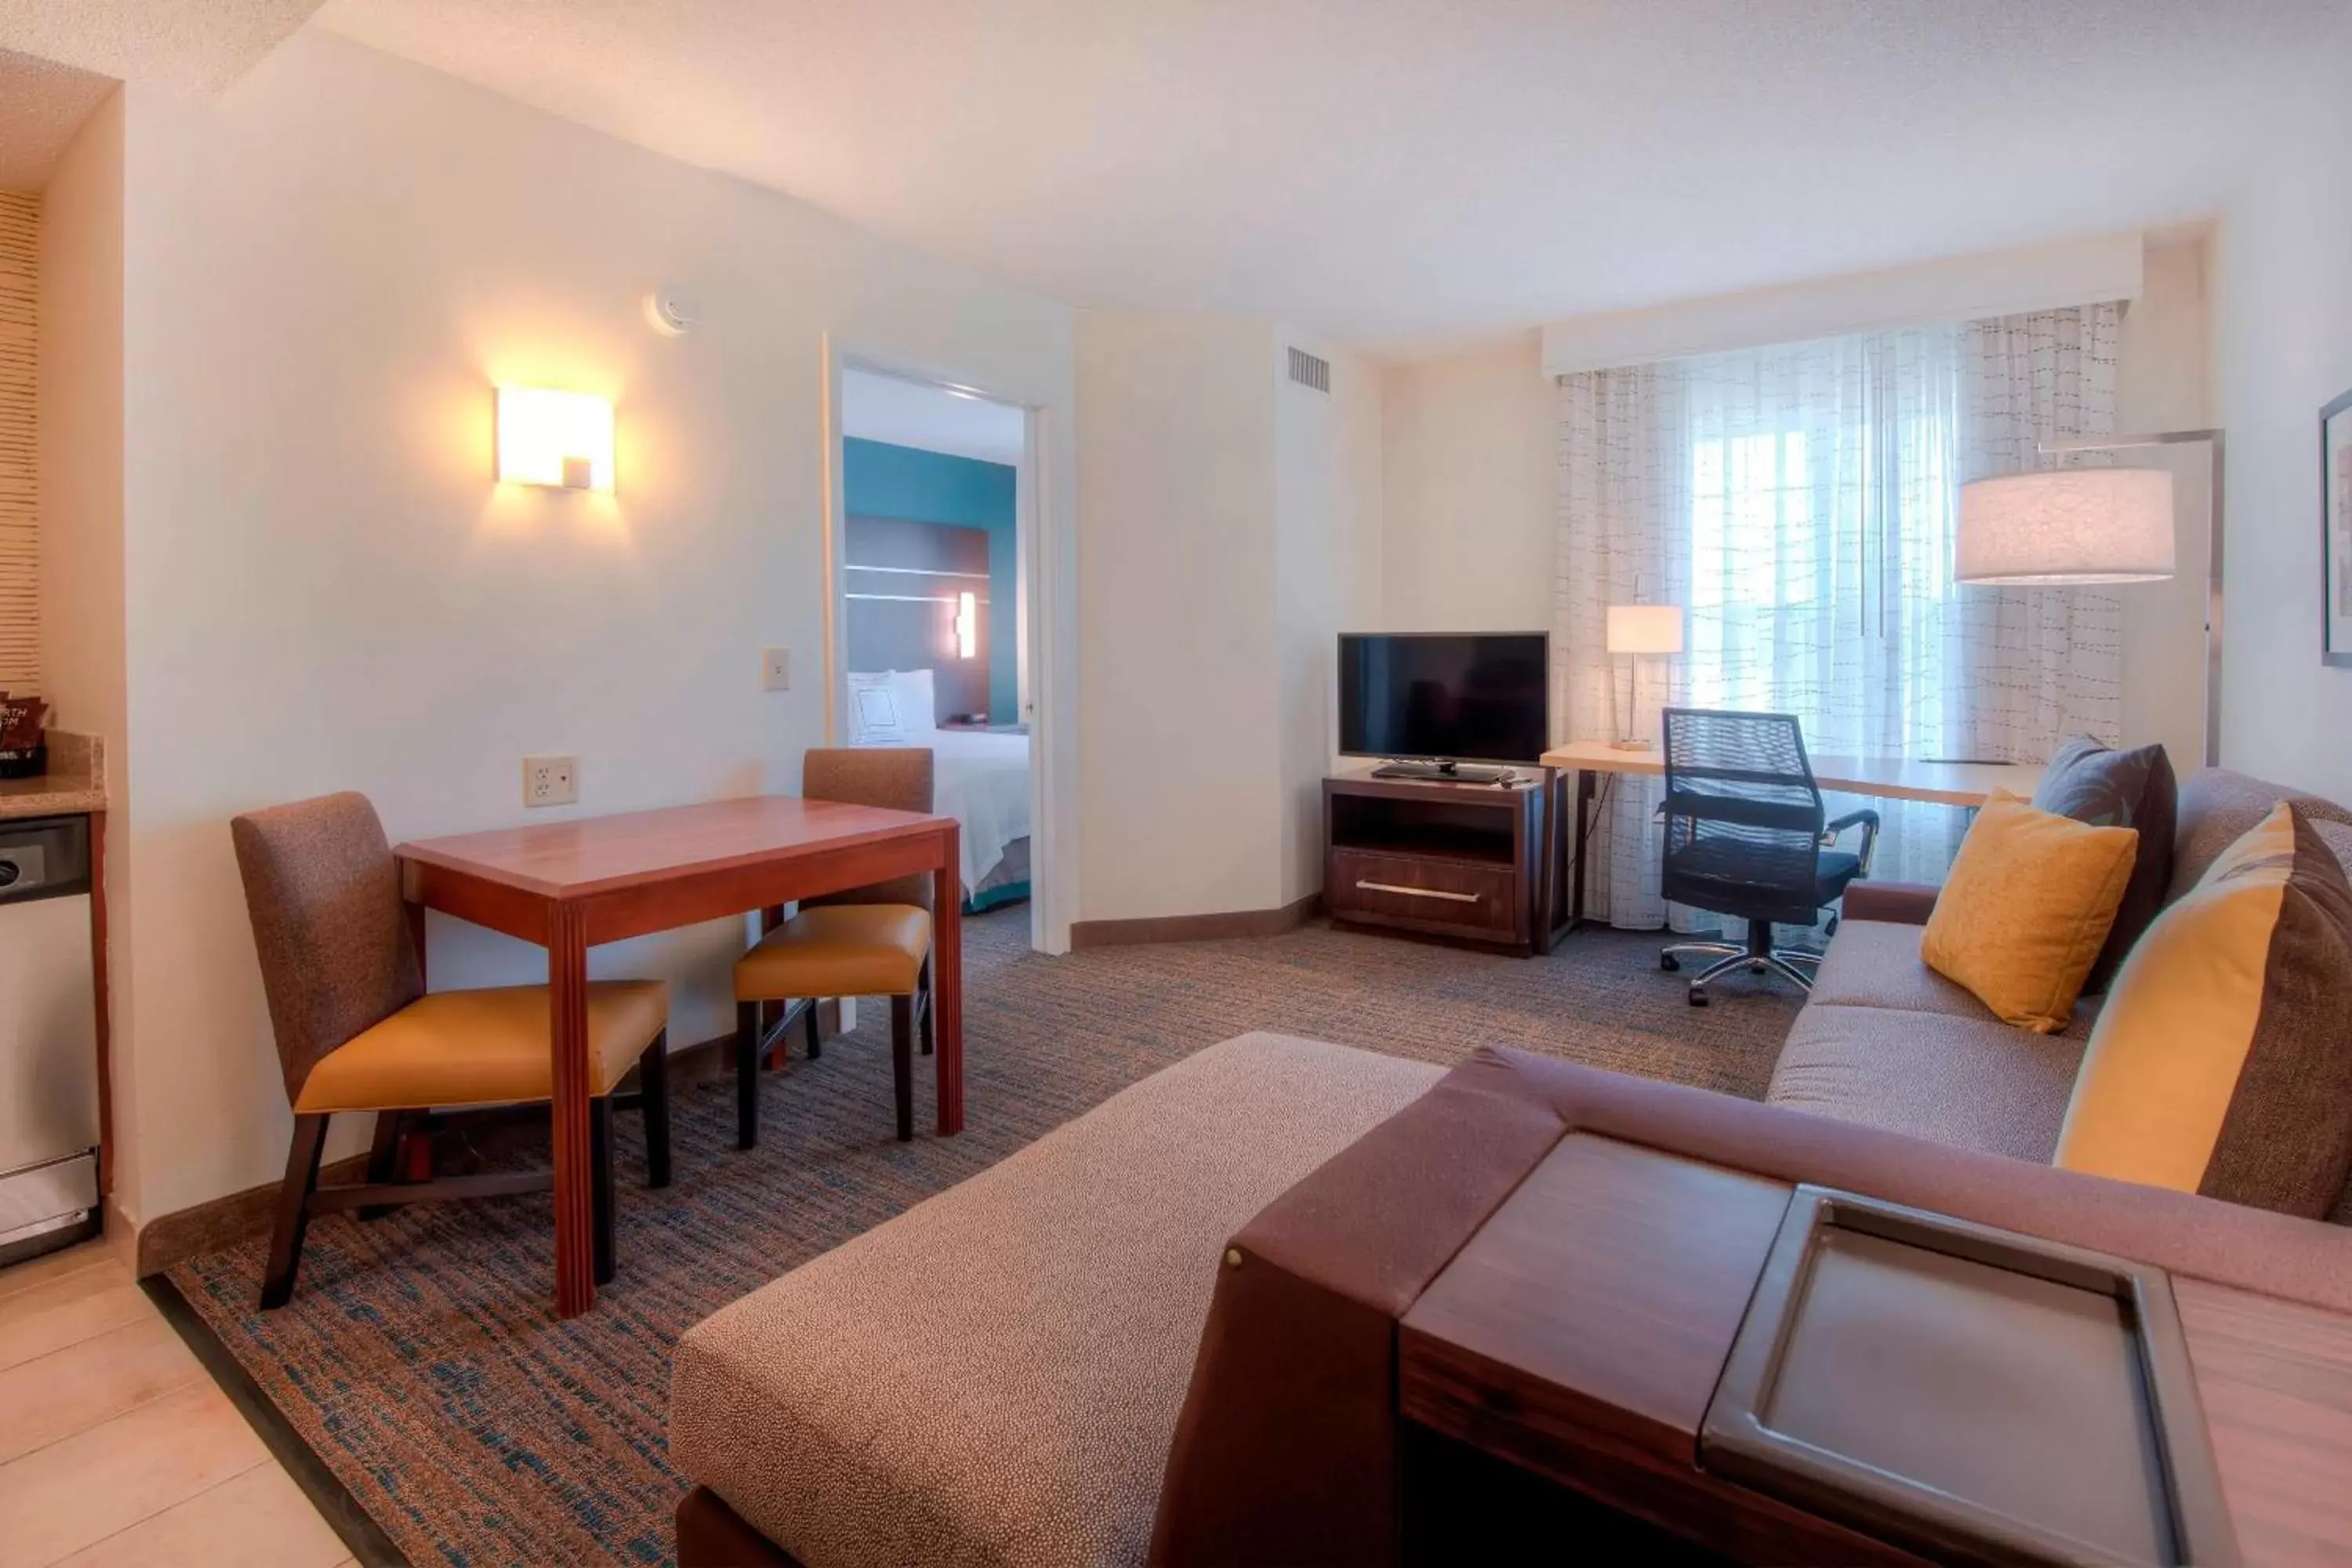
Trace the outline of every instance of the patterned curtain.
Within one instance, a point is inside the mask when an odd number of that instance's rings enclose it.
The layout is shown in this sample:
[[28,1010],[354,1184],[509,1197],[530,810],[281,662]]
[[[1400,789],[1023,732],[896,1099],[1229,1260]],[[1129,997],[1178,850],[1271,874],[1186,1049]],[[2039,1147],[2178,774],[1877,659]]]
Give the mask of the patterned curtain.
[[[2097,306],[1829,340],[1562,377],[1554,704],[1570,741],[1657,735],[1664,704],[1795,711],[1816,754],[2040,761],[2066,732],[2115,736],[2119,727],[2120,603],[2094,591],[1962,588],[1950,579],[1958,487],[1965,479],[2034,466],[2037,442],[2112,431],[2116,306]],[[1591,908],[1621,926],[1702,930],[1719,918],[1666,906],[1658,895],[1657,780],[1614,779],[1588,850]],[[1966,824],[1957,808],[1870,801],[1886,819],[1874,875],[1939,881]],[[1605,649],[1605,606],[1637,602],[1685,606],[1685,653],[1675,658],[1612,659]]]

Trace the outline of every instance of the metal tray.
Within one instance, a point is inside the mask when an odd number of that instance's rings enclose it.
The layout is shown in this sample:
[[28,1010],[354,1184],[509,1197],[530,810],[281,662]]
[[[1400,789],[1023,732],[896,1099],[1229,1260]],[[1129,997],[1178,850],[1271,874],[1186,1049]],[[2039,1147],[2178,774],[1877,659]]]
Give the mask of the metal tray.
[[2238,1563],[2168,1279],[2160,1269],[1841,1192],[1800,1185],[1780,1227],[1703,1424],[1699,1458],[1704,1468],[1937,1560],[1990,1563]]

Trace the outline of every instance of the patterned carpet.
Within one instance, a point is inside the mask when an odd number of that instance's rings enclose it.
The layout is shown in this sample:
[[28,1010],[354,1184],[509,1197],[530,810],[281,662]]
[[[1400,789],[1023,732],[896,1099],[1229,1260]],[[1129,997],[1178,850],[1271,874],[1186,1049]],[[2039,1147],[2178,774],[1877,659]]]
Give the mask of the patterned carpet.
[[765,1079],[761,1147],[748,1155],[732,1149],[732,1086],[711,1081],[677,1096],[674,1186],[645,1191],[635,1116],[619,1120],[618,1278],[591,1314],[565,1324],[551,1318],[551,1246],[546,1197],[413,1207],[365,1226],[336,1215],[314,1222],[294,1303],[267,1317],[253,1310],[264,1248],[258,1241],[183,1264],[172,1279],[303,1437],[413,1563],[667,1563],[672,1510],[685,1485],[665,1461],[669,1352],[680,1331],[726,1302],[997,1160],[1147,1074],[1223,1037],[1267,1027],[1446,1063],[1480,1043],[1507,1043],[1614,1068],[1759,1097],[1797,1005],[1787,993],[1740,978],[1719,983],[1710,1009],[1689,1009],[1678,981],[1655,967],[1656,937],[1585,931],[1541,961],[1498,957],[1314,926],[1275,940],[1098,949],[1049,960],[1026,951],[1026,907],[967,921],[967,1131],[951,1141],[929,1135],[929,1081],[919,1062],[916,1142],[892,1141],[886,1021],[871,1005],[858,1032]]

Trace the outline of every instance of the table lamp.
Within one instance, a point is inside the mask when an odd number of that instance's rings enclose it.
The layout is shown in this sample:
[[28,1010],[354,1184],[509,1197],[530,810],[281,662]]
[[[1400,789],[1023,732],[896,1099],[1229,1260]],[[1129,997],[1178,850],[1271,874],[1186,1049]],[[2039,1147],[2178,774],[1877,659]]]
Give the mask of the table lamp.
[[[1605,647],[1610,658],[1670,657],[1684,651],[1684,613],[1678,605],[1611,605],[1606,609]],[[1649,749],[1650,742],[1632,734],[1616,702],[1616,684],[1613,668],[1612,674],[1612,728],[1618,730],[1618,737],[1610,742],[1614,749],[1635,751]],[[1629,708],[1633,694],[1629,690]]]

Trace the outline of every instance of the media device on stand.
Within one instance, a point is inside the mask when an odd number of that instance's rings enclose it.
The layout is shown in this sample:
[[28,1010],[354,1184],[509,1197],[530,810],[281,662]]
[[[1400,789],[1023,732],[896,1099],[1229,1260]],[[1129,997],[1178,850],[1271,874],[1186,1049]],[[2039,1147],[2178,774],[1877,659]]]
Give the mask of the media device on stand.
[[1547,952],[1567,920],[1566,886],[1558,860],[1568,834],[1559,773],[1539,762],[1549,734],[1548,637],[1532,634],[1343,635],[1339,647],[1339,751],[1383,763],[1326,779],[1324,908],[1336,921],[1530,953]]
[[1515,767],[1537,767],[1549,736],[1549,635],[1535,632],[1496,634],[1342,634],[1339,638],[1339,752],[1343,755],[1382,759],[1373,777],[1498,784],[1516,779]]

